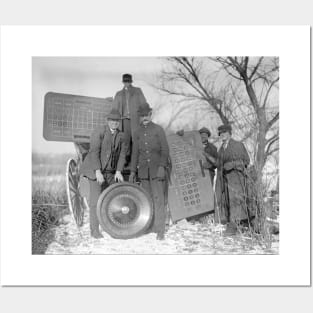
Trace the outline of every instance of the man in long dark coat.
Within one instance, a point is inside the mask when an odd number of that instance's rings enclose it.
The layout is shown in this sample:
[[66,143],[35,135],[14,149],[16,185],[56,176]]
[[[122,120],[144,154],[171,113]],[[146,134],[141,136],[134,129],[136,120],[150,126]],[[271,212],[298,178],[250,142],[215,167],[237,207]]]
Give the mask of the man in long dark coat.
[[250,161],[248,154],[245,147],[242,143],[231,138],[231,125],[223,125],[217,128],[220,138],[221,136],[222,144],[218,152],[217,168],[216,195],[217,201],[216,216],[217,220],[228,224],[225,233],[227,235],[232,235],[236,233],[237,228],[236,224],[243,220],[250,219],[250,214],[247,202],[247,182],[246,169]]
[[157,240],[163,240],[165,235],[166,212],[165,203],[165,196],[166,192],[165,188],[166,184],[165,179],[165,172],[168,165],[169,153],[169,148],[164,130],[158,125],[152,122],[151,119],[152,110],[148,104],[146,104],[139,108],[138,113],[140,117],[141,125],[135,132],[133,139],[133,144],[131,160],[131,174],[129,179],[132,183],[135,178],[135,174],[138,169],[138,178],[140,179],[142,187],[150,194],[154,205],[154,216],[150,232],[157,232]]
[[109,125],[105,125],[95,130],[94,131],[91,136],[90,149],[80,169],[80,175],[87,177],[89,181],[90,189],[90,197],[89,201],[90,211],[90,226],[91,236],[95,238],[99,238],[103,237],[99,229],[99,223],[96,212],[98,198],[103,190],[116,181],[123,181],[123,177],[121,173],[124,167],[125,161],[125,145],[123,139],[123,133],[119,131],[120,120],[121,118],[120,114],[117,110],[113,109],[107,118]]
[[140,88],[132,86],[132,82],[133,82],[131,74],[123,74],[122,79],[123,85],[124,85],[123,89],[117,92],[114,98],[113,104],[113,108],[117,109],[120,113],[122,117],[122,130],[124,133],[124,139],[127,151],[127,159],[129,159],[131,151],[131,138],[133,137],[136,130],[139,126],[138,108],[146,102],[145,96]]

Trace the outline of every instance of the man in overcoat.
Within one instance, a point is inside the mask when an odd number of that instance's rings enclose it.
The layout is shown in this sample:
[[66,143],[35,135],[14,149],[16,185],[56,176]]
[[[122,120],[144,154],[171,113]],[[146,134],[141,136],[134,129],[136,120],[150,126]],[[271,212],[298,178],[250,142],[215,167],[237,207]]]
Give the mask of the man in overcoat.
[[123,140],[123,133],[118,128],[120,124],[121,117],[119,112],[113,108],[107,118],[108,124],[94,130],[91,136],[90,149],[80,169],[80,175],[87,177],[89,181],[90,189],[90,198],[89,202],[90,210],[90,228],[91,236],[95,238],[99,238],[103,237],[99,229],[99,223],[96,212],[98,198],[103,190],[116,181],[123,181],[123,177],[121,173],[124,167],[125,161],[125,144]]
[[216,195],[217,199],[216,218],[223,223],[227,223],[227,227],[225,233],[227,235],[232,235],[236,233],[237,229],[236,224],[243,220],[250,219],[250,214],[247,201],[247,189],[248,191],[246,170],[250,160],[244,144],[231,138],[232,130],[230,125],[223,125],[218,128],[218,133],[222,141],[222,144],[218,152],[217,168]]
[[118,91],[115,96],[113,102],[113,108],[117,109],[120,113],[122,117],[122,130],[124,133],[125,143],[127,151],[127,159],[129,159],[131,151],[131,140],[136,130],[139,126],[138,108],[146,102],[145,97],[141,89],[132,85],[133,80],[131,74],[123,74],[122,81],[124,86],[122,90]]
[[131,174],[129,180],[134,183],[136,172],[138,169],[138,178],[140,179],[142,187],[150,194],[153,201],[154,209],[154,215],[150,232],[156,232],[158,240],[163,240],[165,235],[166,211],[165,205],[166,183],[166,169],[168,165],[169,153],[169,148],[165,133],[162,127],[156,124],[151,121],[152,110],[147,102],[146,104],[140,107],[138,111],[141,123],[139,128],[135,131],[133,139],[133,144],[131,160]]

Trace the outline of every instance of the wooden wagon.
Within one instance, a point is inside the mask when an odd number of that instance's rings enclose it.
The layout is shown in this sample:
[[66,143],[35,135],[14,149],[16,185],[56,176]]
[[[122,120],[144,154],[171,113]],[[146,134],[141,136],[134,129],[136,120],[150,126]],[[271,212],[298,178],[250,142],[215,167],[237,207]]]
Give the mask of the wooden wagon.
[[[112,98],[99,98],[49,92],[45,95],[44,102],[43,137],[49,141],[73,142],[76,150],[76,158],[69,159],[66,165],[66,184],[69,208],[78,227],[82,226],[84,222],[84,214],[88,207],[88,183],[87,179],[79,176],[79,169],[89,150],[90,137],[94,129],[107,123],[106,118],[112,107]],[[172,222],[214,210],[214,203],[213,190],[209,175],[202,166],[203,158],[201,153],[202,145],[200,136],[197,131],[190,131],[181,136],[174,134],[166,135],[170,149],[171,171],[168,183],[168,207]],[[138,236],[144,233],[150,225],[153,215],[153,204],[151,198],[140,186],[140,182],[133,184],[126,182],[114,184],[105,189],[98,200],[97,213],[102,228],[113,237],[126,239]],[[129,172],[126,167],[123,173],[127,178]]]

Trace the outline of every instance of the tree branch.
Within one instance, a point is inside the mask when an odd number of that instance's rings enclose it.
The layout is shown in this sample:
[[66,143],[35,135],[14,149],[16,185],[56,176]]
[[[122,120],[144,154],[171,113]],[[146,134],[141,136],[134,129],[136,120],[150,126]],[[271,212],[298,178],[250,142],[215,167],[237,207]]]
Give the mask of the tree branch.
[[268,131],[279,118],[279,112],[277,112],[273,118],[268,122],[266,127],[266,131]]
[[270,92],[273,86],[279,81],[279,77],[278,77],[274,80],[273,80],[268,88],[267,93],[266,91],[265,97],[263,102],[263,106],[261,107],[265,108],[268,98]]

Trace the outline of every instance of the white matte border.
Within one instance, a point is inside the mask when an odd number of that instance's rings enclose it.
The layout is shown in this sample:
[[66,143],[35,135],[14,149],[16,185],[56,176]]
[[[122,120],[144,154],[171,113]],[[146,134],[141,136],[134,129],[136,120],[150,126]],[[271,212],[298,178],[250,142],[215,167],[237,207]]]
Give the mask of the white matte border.
[[[66,26],[7,26],[1,28],[1,284],[6,285],[306,285],[310,284],[310,95],[310,28],[306,26],[282,26],[278,27],[262,26],[179,26],[175,27],[159,26]],[[280,56],[280,180],[281,184],[280,193],[281,223],[280,255],[267,256],[235,255],[218,256],[210,255],[160,255],[46,256],[31,255],[31,75],[31,56],[162,56],[181,55],[217,56],[221,55]],[[124,36],[130,32],[133,36]]]

